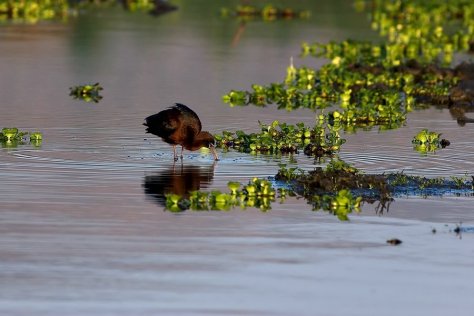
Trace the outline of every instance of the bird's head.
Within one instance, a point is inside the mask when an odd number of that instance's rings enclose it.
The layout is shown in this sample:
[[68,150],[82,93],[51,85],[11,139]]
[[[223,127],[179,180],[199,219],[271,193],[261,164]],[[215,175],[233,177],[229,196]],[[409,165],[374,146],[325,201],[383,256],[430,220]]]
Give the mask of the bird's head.
[[206,147],[210,149],[213,155],[215,160],[219,160],[217,153],[215,150],[216,143],[215,139],[213,135],[206,131],[201,131],[194,140],[194,145],[199,148],[204,147]]

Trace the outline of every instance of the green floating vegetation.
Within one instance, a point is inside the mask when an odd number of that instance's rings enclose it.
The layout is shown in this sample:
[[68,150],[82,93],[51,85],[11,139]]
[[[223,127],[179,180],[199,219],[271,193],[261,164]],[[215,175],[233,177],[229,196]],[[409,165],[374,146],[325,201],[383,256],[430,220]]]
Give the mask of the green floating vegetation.
[[42,134],[39,132],[33,132],[31,133],[30,134],[30,141],[41,141],[43,138]]
[[221,8],[221,16],[226,17],[230,16],[237,17],[244,20],[262,19],[265,21],[272,21],[278,19],[284,19],[307,18],[310,16],[310,11],[304,10],[300,11],[289,8],[280,8],[275,6],[271,4],[266,4],[263,8],[259,8],[254,6],[248,5],[238,5],[234,8]]
[[415,150],[423,154],[427,154],[429,152],[434,152],[440,148],[444,148],[450,145],[450,141],[445,139],[440,139],[441,133],[434,132],[427,129],[423,129],[416,135],[414,137],[412,141]]
[[[238,207],[242,209],[251,208],[257,208],[264,212],[271,210],[271,203],[274,202],[278,192],[278,197],[282,204],[288,195],[294,195],[293,191],[282,188],[275,190],[270,181],[264,179],[254,178],[246,186],[238,182],[228,182],[230,193],[225,193],[218,191],[207,192],[195,191],[190,192],[188,198],[182,196],[177,194],[166,194],[166,209],[173,212],[181,212],[186,210],[203,211],[213,210],[218,211],[227,211],[233,208]],[[337,216],[341,220],[348,220],[348,214],[354,211],[360,212],[362,197],[356,197],[348,190],[343,189],[334,194],[326,194],[317,196],[318,204],[314,206],[314,210],[321,209],[330,212]]]
[[317,71],[307,67],[296,68],[292,64],[288,67],[286,79],[283,83],[273,83],[268,86],[252,85],[252,91],[237,91],[233,90],[223,97],[223,101],[231,106],[253,104],[259,106],[265,106],[271,104],[277,104],[279,109],[290,111],[302,108],[308,108],[316,111],[335,106],[339,106],[341,110],[335,110],[326,114],[320,113],[319,118],[349,126],[357,126],[361,127],[379,125],[391,128],[399,127],[405,122],[407,113],[412,110],[414,103],[414,97],[409,95],[403,90],[409,78],[405,78],[401,75],[391,75],[391,73],[367,75],[360,72],[345,69],[333,64],[327,64]]
[[[354,167],[338,159],[334,159],[324,168],[318,167],[311,171],[306,172],[296,167],[291,168],[281,165],[275,179],[286,182],[289,190],[303,197],[313,206],[313,210],[321,209],[332,212],[340,218],[348,215],[350,209],[358,211],[363,203],[378,203],[375,209],[378,214],[388,209],[395,196],[442,196],[447,194],[454,195],[474,195],[474,176],[466,175],[462,177],[452,176],[448,178],[443,177],[429,178],[418,176],[407,175],[402,172],[386,174],[365,174]],[[352,207],[347,208],[348,212],[335,212],[335,203],[332,208],[328,208],[330,198],[338,195],[347,197],[351,202]],[[346,193],[340,193],[343,190],[349,190],[350,196]]]
[[61,19],[65,20],[69,16],[77,15],[78,10],[83,9],[102,7],[112,7],[120,4],[125,9],[132,12],[137,11],[147,11],[156,15],[175,10],[177,8],[165,1],[149,0],[126,0],[122,1],[112,0],[80,0],[71,2],[67,0],[0,0],[0,21],[9,21],[33,24],[43,20]]
[[426,104],[453,104],[474,102],[474,97],[465,86],[460,84],[460,77],[467,74],[466,82],[473,77],[468,67],[445,68],[450,66],[455,53],[472,51],[474,47],[474,2],[462,0],[454,1],[436,1],[430,2],[413,0],[409,1],[357,1],[357,7],[368,8],[372,14],[372,25],[386,40],[381,43],[348,40],[340,42],[302,44],[302,56],[311,56],[330,59],[329,63],[317,70],[305,66],[295,67],[291,61],[283,81],[265,86],[254,84],[249,91],[233,90],[223,96],[223,101],[231,106],[242,106],[252,104],[258,106],[277,105],[279,109],[294,110],[300,108],[319,110],[330,107],[334,110],[326,114],[327,120],[340,122],[349,130],[359,126],[364,127],[378,125],[387,128],[397,128],[404,124],[407,113]]
[[89,9],[94,9],[98,7],[103,8],[109,8],[114,7],[120,5],[124,9],[130,12],[147,12],[153,15],[159,15],[173,11],[177,9],[178,7],[165,0],[99,0],[79,0],[77,4],[76,3],[77,8],[88,10]]
[[[360,211],[360,206],[362,202],[371,203],[378,201],[377,211],[381,212],[388,207],[392,199],[392,194],[384,175],[372,175],[364,174],[354,167],[337,158],[328,163],[325,168],[318,167],[311,171],[305,172],[299,169],[288,169],[283,164],[275,177],[276,180],[286,182],[291,184],[291,189],[296,193],[304,197],[313,206],[313,210],[317,210],[321,209],[332,212],[342,219],[346,218],[348,213],[353,210]],[[334,200],[339,195],[340,203],[335,203]],[[340,201],[349,201],[348,203],[343,203]],[[350,192],[345,192],[345,190],[350,190]]]
[[379,0],[371,1],[357,0],[355,7],[361,11],[369,11],[371,18],[371,27],[387,39],[388,43],[396,45],[396,49],[394,61],[401,60],[405,57],[412,58],[429,63],[439,60],[446,64],[450,64],[453,58],[453,53],[460,51],[465,52],[473,49],[474,29],[474,2],[467,0],[456,0],[448,1],[436,0],[427,2],[423,0],[401,1],[383,1]]
[[471,191],[471,196],[474,192],[474,176],[465,175],[464,177],[452,176],[448,178],[442,177],[428,178],[420,176],[413,176],[402,173],[395,173],[386,175],[387,182],[391,189],[394,195],[405,195],[407,194],[425,196],[431,195],[440,196],[451,193],[457,195]]
[[15,148],[19,145],[24,145],[28,143],[36,147],[40,146],[43,138],[41,132],[31,132],[21,131],[17,128],[2,128],[0,135],[0,142],[2,147],[9,148]]
[[71,96],[75,99],[79,99],[88,102],[93,102],[97,103],[103,98],[100,94],[100,93],[103,89],[98,82],[94,84],[80,85],[78,86],[70,87],[70,96]]
[[239,182],[228,182],[229,192],[213,191],[209,192],[191,191],[185,196],[174,194],[166,194],[166,209],[173,212],[181,212],[186,210],[205,211],[211,210],[222,211],[227,211],[233,208],[257,208],[265,212],[271,209],[271,203],[279,199],[279,203],[284,203],[288,196],[303,197],[312,207],[313,211],[324,211],[334,215],[341,220],[348,220],[351,213],[360,213],[363,205],[377,203],[375,210],[379,215],[388,210],[390,205],[396,196],[442,196],[447,194],[454,195],[474,195],[474,176],[453,177],[447,178],[442,177],[432,178],[407,175],[401,172],[386,174],[365,174],[356,168],[339,159],[333,159],[324,168],[318,167],[311,171],[304,171],[297,167],[288,167],[284,164],[280,164],[278,173],[274,178],[275,186],[270,180],[255,178],[244,185]]
[[126,9],[132,12],[139,11],[150,11],[154,9],[155,5],[155,1],[153,0],[123,0],[123,4]]
[[282,123],[276,120],[269,125],[266,125],[259,122],[261,129],[260,133],[254,133],[248,134],[240,130],[235,132],[225,131],[215,136],[217,147],[225,149],[233,148],[240,151],[254,154],[259,153],[273,154],[296,153],[303,148],[305,154],[316,157],[331,156],[339,151],[340,147],[346,140],[340,137],[338,126],[331,126],[320,122],[311,128],[302,123],[298,123],[294,125]]
[[[134,12],[148,12],[154,15],[159,15],[170,12],[178,9],[178,7],[165,0],[122,0],[120,2],[127,11]],[[113,1],[116,3],[118,1]]]
[[20,140],[27,133],[23,132],[19,132],[18,128],[4,128],[3,127],[2,132],[0,135],[0,139],[5,141]]
[[37,22],[40,20],[63,19],[68,16],[69,4],[68,0],[0,0],[0,21],[5,20],[11,20],[17,22],[24,22],[32,24]]

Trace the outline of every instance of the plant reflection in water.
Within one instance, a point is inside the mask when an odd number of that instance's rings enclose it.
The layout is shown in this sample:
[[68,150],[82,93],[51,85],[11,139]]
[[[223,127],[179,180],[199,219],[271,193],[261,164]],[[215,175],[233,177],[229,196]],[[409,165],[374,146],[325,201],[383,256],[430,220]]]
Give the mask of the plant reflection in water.
[[207,188],[212,184],[216,162],[211,165],[207,166],[183,165],[183,163],[177,165],[174,163],[170,168],[145,175],[143,182],[144,191],[147,196],[156,203],[161,206],[166,206],[166,194],[177,194],[184,197],[189,197],[189,192]]

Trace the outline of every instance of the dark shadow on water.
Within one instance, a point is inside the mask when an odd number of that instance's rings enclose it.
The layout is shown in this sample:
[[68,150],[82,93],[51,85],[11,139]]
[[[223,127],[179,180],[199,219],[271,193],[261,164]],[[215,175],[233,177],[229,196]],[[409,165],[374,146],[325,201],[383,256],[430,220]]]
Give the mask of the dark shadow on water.
[[145,176],[143,182],[144,191],[146,196],[162,207],[166,205],[166,199],[165,195],[170,193],[177,194],[186,197],[190,196],[188,192],[207,188],[212,183],[214,174],[215,163],[209,166],[202,166],[184,165],[181,163],[175,163],[168,169],[144,175]]

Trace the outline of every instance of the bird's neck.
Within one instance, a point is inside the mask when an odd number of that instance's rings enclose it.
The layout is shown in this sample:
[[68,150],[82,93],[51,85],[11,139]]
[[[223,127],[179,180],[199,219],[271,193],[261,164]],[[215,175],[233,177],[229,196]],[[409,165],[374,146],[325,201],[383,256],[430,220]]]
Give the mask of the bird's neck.
[[185,144],[184,143],[184,148],[192,151],[197,150],[203,147],[208,147],[209,139],[209,134],[206,132],[202,132],[198,134],[195,137]]

